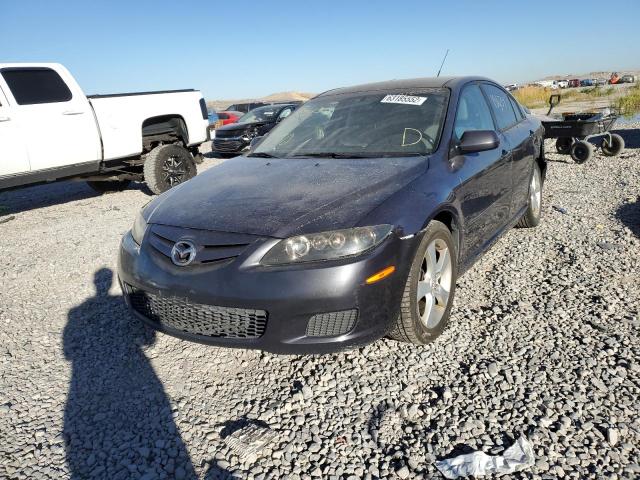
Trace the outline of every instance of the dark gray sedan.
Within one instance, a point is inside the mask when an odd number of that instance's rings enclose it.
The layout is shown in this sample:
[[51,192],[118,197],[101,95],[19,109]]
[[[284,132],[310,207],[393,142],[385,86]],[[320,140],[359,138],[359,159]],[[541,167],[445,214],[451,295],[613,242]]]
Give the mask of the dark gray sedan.
[[413,79],[372,84],[325,92],[300,107],[262,139],[254,140],[251,152],[221,164],[156,198],[141,211],[131,231],[122,238],[118,270],[125,298],[135,315],[157,329],[187,340],[232,347],[255,348],[284,353],[321,353],[362,345],[386,335],[420,345],[435,339],[447,325],[458,278],[504,233],[514,226],[533,227],[539,223],[545,166],[541,123],[529,115],[501,85],[481,77]]

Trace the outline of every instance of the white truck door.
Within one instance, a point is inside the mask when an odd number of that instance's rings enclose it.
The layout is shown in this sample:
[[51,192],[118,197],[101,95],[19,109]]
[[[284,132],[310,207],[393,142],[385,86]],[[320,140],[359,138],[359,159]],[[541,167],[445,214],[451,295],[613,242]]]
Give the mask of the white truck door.
[[6,97],[3,93],[3,88],[0,84],[0,176],[22,173],[28,173],[30,170],[29,162],[25,143],[21,134],[17,127],[17,123],[14,117],[12,109],[9,105]]
[[61,65],[50,66],[32,66],[3,68],[0,72],[8,87],[7,94],[14,110],[18,125],[27,143],[27,150],[32,171],[89,163],[95,163],[96,170],[101,159],[100,136],[90,104],[71,75]]

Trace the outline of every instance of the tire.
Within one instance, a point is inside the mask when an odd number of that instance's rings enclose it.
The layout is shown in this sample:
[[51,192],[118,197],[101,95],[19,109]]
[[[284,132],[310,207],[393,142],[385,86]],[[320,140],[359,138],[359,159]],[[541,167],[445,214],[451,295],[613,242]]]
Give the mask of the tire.
[[559,154],[561,154],[565,155],[570,153],[571,148],[573,141],[573,139],[569,137],[559,137],[556,141],[556,149]]
[[143,169],[145,182],[151,191],[156,194],[160,194],[179,184],[184,182],[194,177],[197,173],[195,162],[190,152],[180,145],[170,144],[156,146],[147,156]]
[[617,134],[611,134],[611,146],[609,143],[607,137],[605,137],[601,145],[602,153],[607,156],[615,156],[619,154],[624,150],[625,147],[624,138]]
[[124,190],[128,187],[131,182],[130,180],[106,180],[104,181],[87,181],[88,186],[98,193],[103,194],[107,193],[120,192]]
[[528,195],[528,200],[527,209],[525,213],[519,221],[516,226],[522,228],[532,228],[537,226],[540,222],[541,214],[542,194],[543,185],[541,171],[536,161],[534,165],[529,186]]
[[[433,341],[442,333],[448,323],[455,292],[457,273],[457,254],[454,242],[450,231],[443,223],[434,220],[427,226],[411,266],[403,294],[400,313],[396,319],[390,333],[393,339],[418,345],[423,345]],[[429,282],[430,272],[438,272],[433,266],[438,266],[440,260],[443,267],[438,281],[438,274],[434,275],[433,280]],[[444,293],[443,288],[448,283],[449,292],[446,301],[441,301]],[[435,281],[439,285],[438,294],[431,288]],[[428,310],[429,298],[436,304],[433,308]],[[434,260],[427,260],[429,250],[433,253]],[[419,285],[422,292],[427,294],[419,299]],[[433,311],[433,318],[428,315],[428,311]],[[448,256],[444,257],[444,247]]]
[[592,144],[586,141],[577,141],[572,145],[571,149],[570,154],[574,161],[579,164],[585,163],[587,161],[593,156],[594,148]]

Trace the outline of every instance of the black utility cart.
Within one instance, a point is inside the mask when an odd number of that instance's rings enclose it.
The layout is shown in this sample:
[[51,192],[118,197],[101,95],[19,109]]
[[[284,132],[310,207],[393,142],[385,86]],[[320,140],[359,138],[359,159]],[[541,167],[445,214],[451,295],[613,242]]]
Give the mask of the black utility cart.
[[[609,132],[619,116],[609,108],[601,112],[571,113],[562,113],[562,119],[548,119],[542,120],[545,130],[545,138],[556,138],[556,148],[558,153],[570,155],[576,163],[583,163],[590,159],[593,154],[595,146],[587,140],[599,137],[599,146],[605,156],[616,156],[624,150],[624,141],[621,135]],[[550,95],[548,117],[552,110],[560,101],[560,95]]]

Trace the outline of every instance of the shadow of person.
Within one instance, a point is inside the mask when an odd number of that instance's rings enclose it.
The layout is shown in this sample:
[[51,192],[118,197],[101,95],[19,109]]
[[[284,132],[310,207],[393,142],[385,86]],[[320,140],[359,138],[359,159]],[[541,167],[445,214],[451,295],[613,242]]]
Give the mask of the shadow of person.
[[64,355],[72,363],[72,374],[64,417],[64,433],[67,461],[72,479],[89,478],[129,479],[134,478],[167,478],[186,479],[197,478],[184,443],[173,419],[170,403],[159,379],[141,347],[155,342],[155,333],[130,316],[121,297],[107,294],[114,278],[111,270],[104,268],[95,272],[96,295],[70,310],[63,335]]

